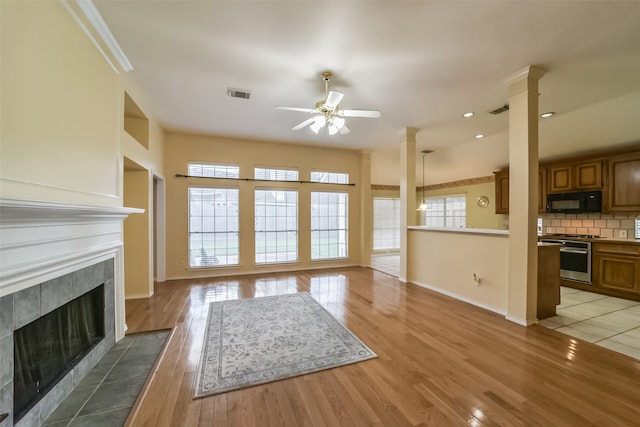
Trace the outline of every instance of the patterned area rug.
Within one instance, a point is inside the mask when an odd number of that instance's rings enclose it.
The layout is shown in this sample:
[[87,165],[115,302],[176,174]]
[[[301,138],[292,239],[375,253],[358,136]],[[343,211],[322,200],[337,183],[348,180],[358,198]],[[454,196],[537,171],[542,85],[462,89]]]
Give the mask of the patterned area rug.
[[297,293],[278,296],[218,302],[210,304],[208,321],[199,368],[197,372],[195,397],[202,397],[349,364],[377,357],[372,351],[339,322],[307,293]]

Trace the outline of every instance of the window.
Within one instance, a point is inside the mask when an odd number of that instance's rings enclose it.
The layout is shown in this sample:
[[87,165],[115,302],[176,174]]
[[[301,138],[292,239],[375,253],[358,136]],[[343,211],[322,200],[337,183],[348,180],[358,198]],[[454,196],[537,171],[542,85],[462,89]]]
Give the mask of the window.
[[297,217],[298,211],[298,191],[264,190],[255,190],[255,263],[275,263],[296,261],[298,257],[297,237],[298,229]]
[[450,196],[425,199],[430,210],[424,211],[423,218],[423,224],[427,226],[437,227],[458,228],[466,226],[466,198],[463,194],[462,196]]
[[345,258],[348,254],[348,194],[335,192],[311,192],[311,260],[338,258]]
[[373,203],[373,251],[400,250],[400,198],[374,198]]
[[204,188],[190,187],[188,191],[189,199],[189,267],[196,267],[234,265],[239,265],[239,208],[238,204],[239,190],[227,188]]
[[188,175],[193,176],[211,177],[220,178],[239,178],[239,166],[226,164],[190,163],[188,165]]
[[254,178],[263,180],[286,181],[299,181],[299,175],[297,170],[284,169],[274,168],[264,168],[256,167],[254,171]]
[[344,184],[348,184],[349,180],[349,174],[345,173],[340,173],[317,171],[312,171],[311,174],[310,179],[312,182],[327,183]]

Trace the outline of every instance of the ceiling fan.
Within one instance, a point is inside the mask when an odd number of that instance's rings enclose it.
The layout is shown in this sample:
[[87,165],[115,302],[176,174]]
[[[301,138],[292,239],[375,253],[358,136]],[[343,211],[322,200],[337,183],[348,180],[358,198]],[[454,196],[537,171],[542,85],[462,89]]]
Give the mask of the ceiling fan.
[[345,110],[339,109],[339,104],[345,95],[338,91],[328,90],[328,83],[333,75],[330,71],[326,71],[320,74],[325,83],[325,100],[319,101],[315,104],[315,108],[304,108],[298,107],[276,106],[277,109],[303,112],[308,113],[314,116],[307,119],[292,128],[292,130],[299,130],[307,126],[316,134],[324,125],[328,126],[329,134],[333,135],[337,133],[346,134],[350,132],[345,123],[345,117],[379,118],[381,114],[380,111],[372,110]]

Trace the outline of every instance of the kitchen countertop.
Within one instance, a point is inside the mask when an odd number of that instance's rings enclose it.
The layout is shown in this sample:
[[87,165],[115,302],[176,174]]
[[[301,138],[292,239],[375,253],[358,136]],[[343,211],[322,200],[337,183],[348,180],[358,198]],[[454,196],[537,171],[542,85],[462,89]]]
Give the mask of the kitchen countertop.
[[630,238],[601,237],[594,238],[576,237],[563,237],[555,235],[543,235],[539,234],[538,237],[540,239],[558,239],[587,241],[591,242],[612,243],[639,244],[640,244],[640,239]]

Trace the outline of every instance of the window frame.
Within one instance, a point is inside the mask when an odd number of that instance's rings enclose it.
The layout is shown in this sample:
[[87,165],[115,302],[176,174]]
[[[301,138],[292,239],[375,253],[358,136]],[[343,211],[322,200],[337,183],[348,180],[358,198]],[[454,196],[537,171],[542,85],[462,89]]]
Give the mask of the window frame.
[[[444,204],[443,211],[445,215],[436,217],[437,218],[443,218],[443,225],[428,225],[427,219],[430,212],[435,212],[431,209],[427,210],[428,211],[423,211],[421,217],[423,225],[428,227],[451,228],[466,228],[467,207],[466,194],[451,194],[447,195],[428,197],[424,199],[429,207],[430,201],[443,200]],[[447,199],[453,199],[458,198],[463,199],[465,204],[464,211],[463,224],[461,225],[459,224],[455,226],[447,226],[447,218],[460,218],[460,216],[447,216]]]
[[[385,197],[373,197],[372,233],[372,251],[376,253],[400,252],[400,235],[401,211],[400,213],[401,205],[401,197],[383,196]],[[376,242],[376,211],[375,206],[376,200],[390,200],[394,202],[393,210],[394,214],[394,218],[390,218],[395,225],[396,217],[395,219],[396,207],[397,209],[397,223],[398,221],[397,227],[390,227],[378,228],[378,230],[389,230],[396,231],[391,238],[392,242],[398,241],[397,247],[385,248],[376,248],[375,244]]]
[[[235,267],[240,266],[240,234],[241,230],[240,223],[240,191],[239,187],[233,186],[213,186],[189,185],[187,191],[188,204],[187,221],[188,232],[187,243],[188,257],[187,261],[189,269]],[[191,190],[231,191],[235,191],[237,196],[237,206],[236,211],[237,215],[235,219],[237,224],[237,230],[233,231],[216,231],[205,232],[205,225],[202,221],[200,233],[192,231],[192,197]],[[237,259],[237,263],[223,263],[215,262],[211,264],[203,264],[201,259],[199,266],[191,262],[197,257],[192,257],[192,234],[201,234],[201,239],[206,234],[236,234],[236,253],[231,255],[227,252],[224,257],[228,258],[234,255]],[[214,253],[212,256],[205,251],[206,256],[210,257],[214,260],[218,260],[218,256]],[[214,231],[216,227],[215,215],[208,217],[213,218],[213,225]],[[227,248],[229,248],[228,242],[232,240],[226,237]],[[226,221],[228,224],[228,215],[225,215]],[[204,215],[199,215],[198,218],[204,218]],[[205,250],[201,243],[201,251]],[[217,250],[214,244],[214,252]],[[204,213],[204,206],[201,211]]]
[[[300,206],[299,204],[300,196],[298,188],[278,188],[256,187],[254,190],[254,213],[253,217],[254,221],[254,265],[268,265],[292,263],[300,262],[299,233],[299,214]],[[295,214],[295,230],[288,229],[288,224],[286,230],[272,230],[258,231],[257,226],[258,217],[257,210],[258,210],[257,195],[260,192],[273,192],[292,193],[296,195]],[[295,259],[290,259],[270,261],[258,261],[258,243],[261,239],[258,239],[258,233],[284,233],[295,233]],[[264,217],[265,221],[265,226],[267,221],[266,208]],[[274,218],[277,224],[277,215],[270,218]],[[287,213],[283,218],[290,218]],[[276,239],[276,247],[279,246]],[[276,259],[277,257],[279,252],[276,252]],[[266,260],[267,253],[264,254]],[[265,243],[264,248],[268,247]],[[288,207],[285,204],[285,209]],[[288,239],[284,241],[289,242]]]
[[[310,258],[312,262],[321,261],[349,259],[349,193],[346,191],[310,191],[310,252]],[[338,216],[338,223],[343,222],[345,228],[314,228],[314,194],[332,194],[344,196],[344,212],[342,217]],[[320,253],[323,246],[330,251],[334,250],[329,245],[322,245],[314,246],[314,239],[319,237],[314,237],[314,234],[318,234],[323,232],[329,234],[332,232],[337,232],[339,236],[342,231],[344,234],[343,241],[344,251],[344,255],[319,257],[314,257],[314,250]],[[339,237],[338,237],[337,248],[335,248],[339,254],[341,250]],[[329,223],[332,217],[327,215],[326,217]]]

